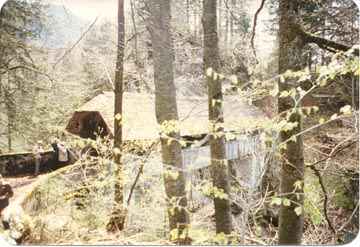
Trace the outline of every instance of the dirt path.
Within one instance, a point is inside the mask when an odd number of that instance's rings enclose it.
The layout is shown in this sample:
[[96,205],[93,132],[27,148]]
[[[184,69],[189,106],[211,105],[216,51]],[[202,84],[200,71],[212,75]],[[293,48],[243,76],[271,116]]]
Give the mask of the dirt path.
[[10,200],[10,204],[18,199],[24,193],[30,189],[33,184],[34,183],[44,175],[40,175],[35,177],[33,176],[18,177],[4,178],[4,183],[8,183],[12,187],[14,194],[14,195]]

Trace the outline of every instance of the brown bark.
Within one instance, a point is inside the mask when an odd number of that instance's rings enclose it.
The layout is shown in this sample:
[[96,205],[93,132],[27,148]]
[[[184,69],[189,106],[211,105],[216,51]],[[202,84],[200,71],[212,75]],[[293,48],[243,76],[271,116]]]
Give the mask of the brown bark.
[[[303,190],[299,189],[293,193],[295,182],[299,181],[303,182],[304,170],[303,143],[301,135],[296,138],[296,142],[290,142],[286,144],[286,149],[281,151],[282,156],[281,161],[281,171],[280,194],[287,194],[286,198],[292,201],[291,206],[286,206],[282,205],[280,209],[279,228],[279,244],[301,244],[303,229],[303,214],[298,216],[295,211],[295,208],[303,204]],[[303,39],[293,32],[292,25],[297,17],[298,13],[298,3],[294,0],[280,0],[279,7],[280,15],[279,40],[280,44],[279,51],[279,73],[281,74],[288,70],[296,71],[302,68],[303,64],[302,49],[304,45]],[[281,134],[281,142],[302,131],[302,116],[295,110],[291,110],[292,106],[288,101],[283,98],[278,98],[278,112],[291,111],[290,115],[287,117],[287,121],[295,123],[296,121],[299,125],[292,130],[287,132],[283,131]],[[287,90],[292,82],[288,81],[284,83],[279,83],[279,87],[280,91]]]
[[[219,73],[220,63],[217,28],[217,0],[203,0],[203,17],[204,43],[204,67],[205,71],[210,68]],[[213,134],[210,139],[211,165],[213,184],[216,187],[223,190],[223,192],[230,196],[230,184],[228,164],[226,158],[225,136],[223,135],[216,137]],[[223,133],[223,127],[219,127],[219,124],[224,122],[223,116],[222,101],[223,100],[221,80],[212,76],[208,76],[207,79],[209,103],[209,120],[216,130],[217,133]],[[214,198],[216,225],[216,232],[221,233],[230,234],[232,230],[232,224],[230,204],[229,199]]]
[[[155,94],[155,100],[156,116],[158,124],[161,125],[166,121],[178,121],[178,113],[176,101],[176,90],[174,82],[174,46],[171,31],[171,11],[170,0],[159,0],[155,1],[149,1],[147,4],[150,14],[148,25],[153,46],[154,70]],[[187,202],[185,188],[185,179],[183,170],[183,166],[181,146],[178,141],[173,141],[169,142],[169,137],[179,141],[180,137],[180,131],[176,130],[169,133],[164,133],[161,137],[162,160],[164,167],[164,174],[165,192],[169,201],[168,210],[169,222],[171,231],[178,230],[179,237],[186,230],[189,222],[189,218],[186,210]],[[189,240],[187,237],[175,239],[180,244],[188,244]],[[178,177],[168,176],[168,171],[177,172]],[[178,206],[175,206],[172,202],[177,201]]]
[[114,152],[114,160],[116,167],[114,173],[115,180],[114,191],[114,207],[112,215],[107,227],[109,231],[123,230],[125,221],[126,214],[126,210],[123,206],[124,201],[123,192],[123,165],[121,161],[122,141],[122,128],[121,119],[117,116],[122,116],[123,96],[123,75],[124,67],[123,63],[124,57],[124,48],[125,28],[124,5],[124,0],[118,0],[118,41],[117,58],[115,72],[115,83],[114,122],[114,149],[116,149],[120,152]]

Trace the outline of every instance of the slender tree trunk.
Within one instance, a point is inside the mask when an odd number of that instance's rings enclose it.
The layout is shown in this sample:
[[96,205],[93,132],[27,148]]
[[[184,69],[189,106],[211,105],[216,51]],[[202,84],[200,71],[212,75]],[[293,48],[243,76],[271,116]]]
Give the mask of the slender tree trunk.
[[[148,24],[153,46],[154,69],[156,118],[159,125],[163,125],[170,122],[176,123],[179,120],[176,99],[176,90],[174,82],[174,60],[175,60],[173,39],[171,33],[171,7],[170,0],[148,1],[148,7],[150,14],[150,18]],[[161,137],[162,160],[164,167],[164,179],[166,195],[168,200],[168,213],[171,232],[176,231],[179,236],[174,240],[180,244],[189,244],[189,240],[187,236],[180,238],[183,233],[186,233],[189,222],[189,218],[186,210],[187,202],[185,188],[185,178],[183,170],[183,166],[181,146],[178,140],[180,139],[180,130],[176,129],[169,132],[163,132]],[[170,172],[175,172],[178,176],[171,176]]]
[[12,140],[13,124],[15,120],[14,117],[14,110],[12,106],[12,99],[10,98],[6,98],[7,118],[7,133],[8,147],[8,151],[9,153],[13,151],[12,144]]
[[355,110],[359,110],[359,78],[354,76],[351,78],[352,82],[352,103],[353,107]]
[[218,11],[217,20],[217,27],[218,37],[221,37],[217,39],[220,39],[220,42],[222,42],[221,38],[222,36],[222,30],[223,32],[222,27],[222,0],[218,0],[217,7],[217,13]]
[[[232,45],[234,34],[234,18],[231,14],[230,17],[230,39],[231,49],[233,49],[233,45]],[[236,11],[237,9],[237,2],[236,0],[232,0],[231,3],[231,5],[232,9]]]
[[230,11],[227,7],[226,12],[226,16],[225,14],[226,22],[226,27],[224,37],[225,35],[224,40],[225,38],[224,43],[224,47],[226,56],[228,55],[229,43],[230,43],[229,41],[230,25],[230,17],[231,19],[230,12]]
[[7,131],[8,147],[8,152],[11,153],[12,151],[12,131],[11,124],[10,120],[11,121],[9,117],[8,118],[8,123],[7,127],[8,131]]
[[[280,209],[279,228],[279,244],[301,244],[303,229],[303,214],[299,215],[295,212],[296,208],[303,205],[303,186],[300,188],[295,188],[295,183],[299,181],[303,185],[304,177],[304,167],[303,144],[302,136],[296,137],[296,142],[291,141],[286,145],[286,149],[281,152],[282,156],[281,165],[281,177],[280,190],[281,194],[287,194],[286,198],[291,201],[291,206],[286,206],[282,205]],[[279,73],[281,74],[289,70],[296,71],[302,68],[304,64],[302,54],[302,49],[304,45],[303,39],[293,32],[292,24],[296,22],[296,18],[299,10],[298,2],[295,0],[280,0],[279,7],[280,15],[279,40],[280,44],[279,51]],[[278,107],[279,113],[289,111],[287,118],[289,122],[298,123],[297,127],[290,131],[280,133],[282,142],[302,131],[302,117],[298,109],[292,110],[292,106],[289,101],[283,98],[279,98],[278,103]],[[289,81],[283,83],[279,83],[280,92],[290,88]]]
[[112,215],[110,220],[107,226],[108,231],[123,230],[126,216],[126,210],[123,205],[124,204],[123,191],[123,165],[121,160],[122,154],[122,123],[121,121],[123,101],[123,74],[124,68],[123,64],[124,56],[124,48],[125,28],[124,5],[124,0],[118,0],[118,39],[117,58],[115,72],[115,86],[114,129],[114,161],[116,167],[114,173],[115,180],[114,193],[114,207]]
[[186,0],[186,16],[187,24],[187,28],[190,34],[191,29],[190,24],[191,26],[190,21],[190,0]]
[[[220,66],[220,62],[217,29],[217,0],[203,0],[203,17],[204,43],[204,68],[206,72],[211,68],[214,72],[219,72]],[[210,141],[211,161],[212,178],[214,187],[224,191],[224,193],[230,196],[230,184],[228,163],[226,157],[225,135],[218,136],[211,135]],[[222,104],[223,98],[221,80],[213,74],[213,75],[207,77],[209,104],[209,120],[212,126],[211,132],[216,134],[223,133],[224,129],[218,125],[224,122]],[[214,198],[216,225],[216,232],[221,233],[230,234],[232,230],[232,223],[230,205],[230,200],[226,199]]]
[[139,61],[138,44],[138,34],[136,22],[136,18],[135,7],[136,9],[135,2],[137,0],[130,0],[131,14],[132,21],[134,34],[134,44],[135,60],[135,64],[138,65],[139,65]]
[[11,85],[13,78],[8,71],[7,76],[7,85],[4,89],[4,95],[6,111],[7,119],[7,134],[8,148],[8,152],[12,152],[13,150],[13,131],[15,126],[16,116],[16,106],[14,94],[15,92]]
[[198,8],[199,10],[198,5],[196,0],[195,0],[194,7],[194,40],[197,40],[197,36],[199,27],[198,28],[199,20],[198,22],[199,17],[198,16]]

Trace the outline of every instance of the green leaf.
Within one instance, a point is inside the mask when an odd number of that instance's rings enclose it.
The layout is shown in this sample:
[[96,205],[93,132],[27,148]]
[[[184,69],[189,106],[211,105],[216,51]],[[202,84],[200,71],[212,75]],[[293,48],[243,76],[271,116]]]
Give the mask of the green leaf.
[[319,107],[317,106],[313,106],[312,108],[315,114],[316,113],[319,111]]
[[236,139],[236,135],[232,134],[234,133],[229,132],[228,131],[225,135],[227,141],[234,140]]
[[324,124],[325,123],[325,119],[324,118],[320,118],[319,120],[319,124]]
[[167,143],[168,146],[170,146],[172,142],[172,139],[170,138],[168,138]]
[[303,186],[302,187],[303,183],[301,180],[299,180],[294,183],[294,188],[297,190],[301,190]]
[[171,170],[164,172],[164,175],[169,178],[171,178],[173,180],[177,180],[179,176],[179,172],[175,171],[169,171]]
[[300,216],[301,215],[303,210],[301,206],[299,206],[294,209],[294,210],[297,216]]
[[213,74],[213,78],[216,82],[218,80],[219,76],[219,74],[215,72]]
[[281,98],[285,98],[289,96],[291,94],[289,92],[285,90],[286,91],[282,91],[279,97]]
[[312,108],[310,107],[304,107],[302,110],[305,115],[309,115],[310,117],[312,110]]
[[288,122],[283,126],[282,130],[286,132],[291,131],[295,128],[298,127],[299,123],[297,122]]
[[182,147],[186,147],[187,143],[185,142],[187,141],[181,140],[179,142]]
[[306,94],[306,90],[305,92],[301,87],[297,87],[297,91],[298,91],[300,96],[304,96]]
[[340,113],[343,113],[345,115],[351,115],[352,111],[352,107],[349,105],[347,105],[345,106],[340,109]]
[[270,91],[270,95],[274,97],[276,97],[277,96],[279,92],[279,88],[277,84],[276,84],[273,90]]
[[290,206],[291,205],[291,201],[289,199],[285,198],[283,201],[283,205],[286,206]]
[[285,78],[282,74],[280,77],[280,81],[281,83],[285,83]]
[[113,151],[114,155],[120,155],[121,154],[121,150],[118,148],[114,148]]
[[230,76],[229,80],[230,80],[232,84],[237,85],[238,85],[238,79],[236,75],[231,75],[233,76]]
[[333,114],[330,119],[330,120],[334,120],[338,118],[338,114]]
[[[171,230],[170,233],[170,240],[173,240],[171,241],[178,239],[179,235],[178,237],[179,230],[175,228],[176,229]],[[172,214],[171,210],[170,209],[170,214]]]
[[319,84],[322,88],[323,87],[327,85],[327,80],[326,79],[321,79],[323,80],[320,80]]
[[279,145],[279,149],[282,150],[287,150],[287,146],[286,143],[282,143]]
[[121,113],[120,115],[119,113],[115,115],[115,119],[118,121],[120,121],[122,117],[121,118]]
[[228,239],[226,235],[223,232],[218,234],[214,237],[214,241],[218,244],[223,244],[223,245],[227,244]]
[[272,205],[276,205],[280,206],[282,203],[282,199],[278,197],[273,197],[270,204]]
[[213,69],[211,68],[209,68],[206,70],[206,74],[208,77],[212,77],[213,73]]
[[294,135],[288,140],[295,143],[297,142],[297,139],[295,135]]
[[358,76],[360,75],[360,67],[359,65],[355,71],[355,75]]
[[290,93],[290,95],[294,100],[296,97],[297,92],[296,89],[292,88],[294,89],[291,89],[289,93]]

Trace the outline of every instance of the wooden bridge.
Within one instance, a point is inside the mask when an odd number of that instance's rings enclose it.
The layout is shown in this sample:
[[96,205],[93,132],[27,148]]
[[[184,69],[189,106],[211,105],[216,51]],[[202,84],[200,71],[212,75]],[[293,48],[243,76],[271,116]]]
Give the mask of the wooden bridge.
[[[33,175],[35,171],[35,157],[33,153],[29,152],[25,152],[21,153],[0,154],[0,172],[3,177],[13,177],[20,176]],[[46,173],[61,168],[74,162],[72,161],[62,163],[57,161],[56,155],[54,151],[50,150],[51,151],[45,151],[41,156],[40,173]]]

